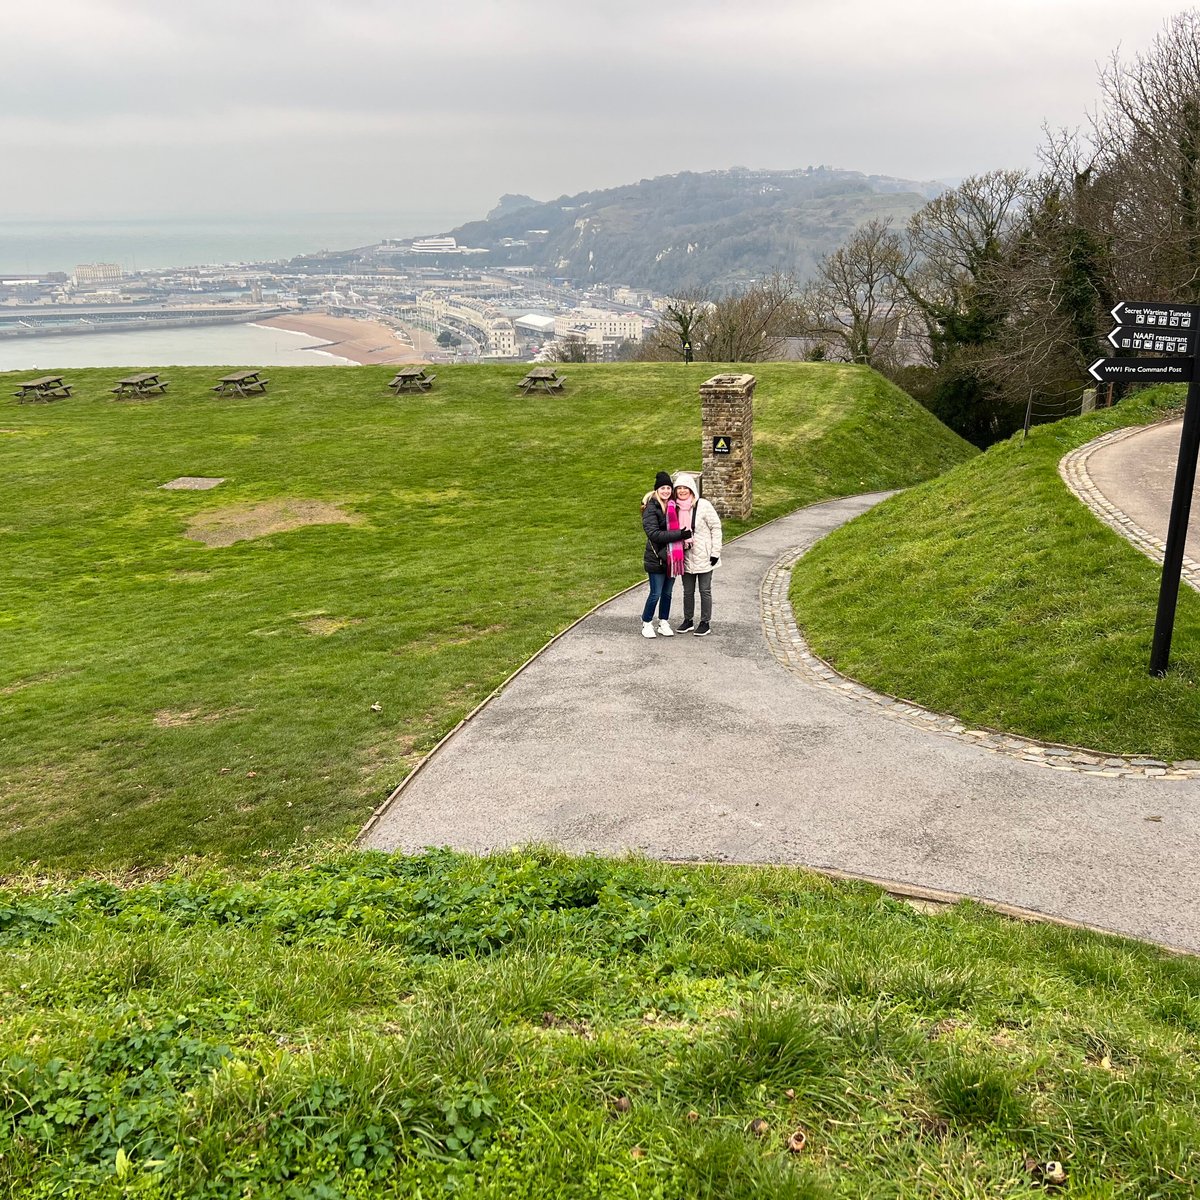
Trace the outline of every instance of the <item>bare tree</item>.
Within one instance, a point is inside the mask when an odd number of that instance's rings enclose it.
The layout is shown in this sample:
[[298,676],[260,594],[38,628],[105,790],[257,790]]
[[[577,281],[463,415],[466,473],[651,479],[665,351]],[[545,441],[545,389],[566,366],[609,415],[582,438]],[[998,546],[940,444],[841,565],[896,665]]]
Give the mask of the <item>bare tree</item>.
[[1110,177],[1097,172],[1095,154],[1074,135],[1061,134],[1052,138],[1042,153],[1048,170],[1029,181],[1023,218],[1009,240],[1003,258],[993,266],[988,280],[1004,318],[991,342],[979,349],[978,361],[1013,402],[1024,403],[1029,395],[1062,397],[1081,390],[1087,365],[1105,349],[1101,340],[1109,308],[1115,303],[1111,229],[1112,191]]
[[638,353],[638,358],[645,361],[676,361],[701,356],[698,351],[702,331],[713,303],[707,289],[693,289],[669,300],[663,310],[663,317],[650,335],[645,338]]
[[798,330],[797,285],[790,275],[776,275],[713,301],[706,291],[695,291],[668,301],[659,325],[643,342],[637,358],[645,361],[684,360],[731,362],[755,362],[778,357],[783,341]]
[[928,358],[937,373],[927,404],[945,423],[976,444],[984,447],[1020,425],[1011,398],[988,371],[985,359],[993,351],[1007,319],[1007,295],[1002,278],[1006,258],[1025,212],[1028,181],[1025,172],[999,170],[968,178],[923,207],[908,221],[907,236],[914,263],[902,281],[925,325]]
[[704,317],[701,333],[701,351],[696,357],[715,362],[740,363],[758,362],[779,357],[784,339],[796,333],[800,327],[797,284],[791,275],[777,273],[763,281],[731,294],[716,302]]
[[805,288],[800,302],[802,334],[825,347],[825,357],[883,368],[899,366],[906,357],[902,342],[912,325],[913,303],[903,281],[911,272],[912,254],[889,221],[874,220],[856,230],[847,243],[824,258],[818,265],[816,279]]
[[991,337],[1000,316],[992,303],[991,274],[1004,255],[1006,245],[1023,209],[1028,178],[1024,171],[998,170],[964,179],[960,185],[941,194],[913,215],[907,226],[908,243],[914,266],[904,278],[910,296],[925,319],[934,361],[940,361],[957,346],[985,343]]
[[1112,178],[1114,188],[1115,260],[1121,291],[1147,299],[1200,300],[1200,12],[1189,10],[1172,16],[1148,50],[1124,62],[1116,52],[1099,76],[1103,103],[1091,122],[1102,171]]
[[554,340],[548,348],[547,355],[550,361],[565,363],[584,363],[595,361],[596,355],[592,346],[590,346],[584,337],[569,333],[565,336]]
[[1200,300],[1200,13],[1192,11],[1173,16],[1148,50],[1125,61],[1116,52],[1100,72],[1101,101],[1085,132],[1050,131],[1040,152],[1045,170],[1033,183],[1022,226],[993,277],[994,291],[1003,296],[1004,324],[982,364],[991,377],[1014,398],[1062,395],[1066,389],[1083,387],[1089,361],[1110,351],[1104,339],[1110,309],[1119,298]]

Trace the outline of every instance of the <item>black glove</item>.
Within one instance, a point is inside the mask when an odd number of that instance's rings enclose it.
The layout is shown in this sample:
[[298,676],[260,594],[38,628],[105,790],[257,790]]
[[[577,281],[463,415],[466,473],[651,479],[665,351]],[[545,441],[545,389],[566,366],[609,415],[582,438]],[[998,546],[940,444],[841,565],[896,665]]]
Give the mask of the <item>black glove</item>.
[[710,557],[710,565],[715,567],[719,561],[719,557]]
[[693,536],[693,531],[689,529],[679,529],[679,540],[681,541],[689,539]]

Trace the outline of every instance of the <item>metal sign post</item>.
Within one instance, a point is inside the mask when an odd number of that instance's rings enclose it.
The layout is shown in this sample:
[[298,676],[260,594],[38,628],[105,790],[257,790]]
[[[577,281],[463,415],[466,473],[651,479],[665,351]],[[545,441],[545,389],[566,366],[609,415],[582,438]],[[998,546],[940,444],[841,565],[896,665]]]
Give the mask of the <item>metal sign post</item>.
[[1107,338],[1116,349],[1190,355],[1182,360],[1122,358],[1096,360],[1088,371],[1099,382],[1189,382],[1163,566],[1149,668],[1151,676],[1162,677],[1167,671],[1200,442],[1200,338],[1200,305],[1120,301],[1110,312],[1118,326]]
[[1163,566],[1150,662],[1150,674],[1160,678],[1167,673],[1179,587],[1200,443],[1200,383],[1194,380],[1189,385],[1180,446]]

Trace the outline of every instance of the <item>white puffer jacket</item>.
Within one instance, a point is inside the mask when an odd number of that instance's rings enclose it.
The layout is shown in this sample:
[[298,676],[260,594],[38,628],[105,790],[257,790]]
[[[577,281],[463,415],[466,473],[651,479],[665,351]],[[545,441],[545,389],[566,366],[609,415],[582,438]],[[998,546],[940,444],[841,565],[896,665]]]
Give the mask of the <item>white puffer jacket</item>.
[[[711,563],[712,558],[720,558],[722,551],[722,528],[719,516],[710,501],[698,497],[694,508],[693,539],[686,545],[684,568],[687,574],[706,573],[714,569]],[[683,471],[674,476],[674,486],[686,486],[697,496],[698,490],[694,477]]]

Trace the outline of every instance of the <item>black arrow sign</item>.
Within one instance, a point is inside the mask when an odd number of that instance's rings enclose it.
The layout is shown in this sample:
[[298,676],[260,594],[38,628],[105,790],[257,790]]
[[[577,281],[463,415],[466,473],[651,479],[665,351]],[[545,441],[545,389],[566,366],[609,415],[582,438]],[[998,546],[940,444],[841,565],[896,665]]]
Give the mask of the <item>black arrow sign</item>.
[[1194,358],[1175,361],[1158,359],[1114,358],[1097,360],[1089,368],[1089,374],[1098,382],[1125,382],[1148,383],[1171,382],[1191,382],[1193,378]]
[[1137,302],[1121,301],[1110,311],[1114,321],[1122,325],[1133,325],[1174,330],[1186,330],[1200,326],[1200,305],[1170,304],[1151,302]]
[[1121,326],[1110,333],[1107,339],[1115,349],[1129,351],[1147,351],[1171,353],[1194,353],[1197,344],[1195,330],[1162,329],[1137,326]]

